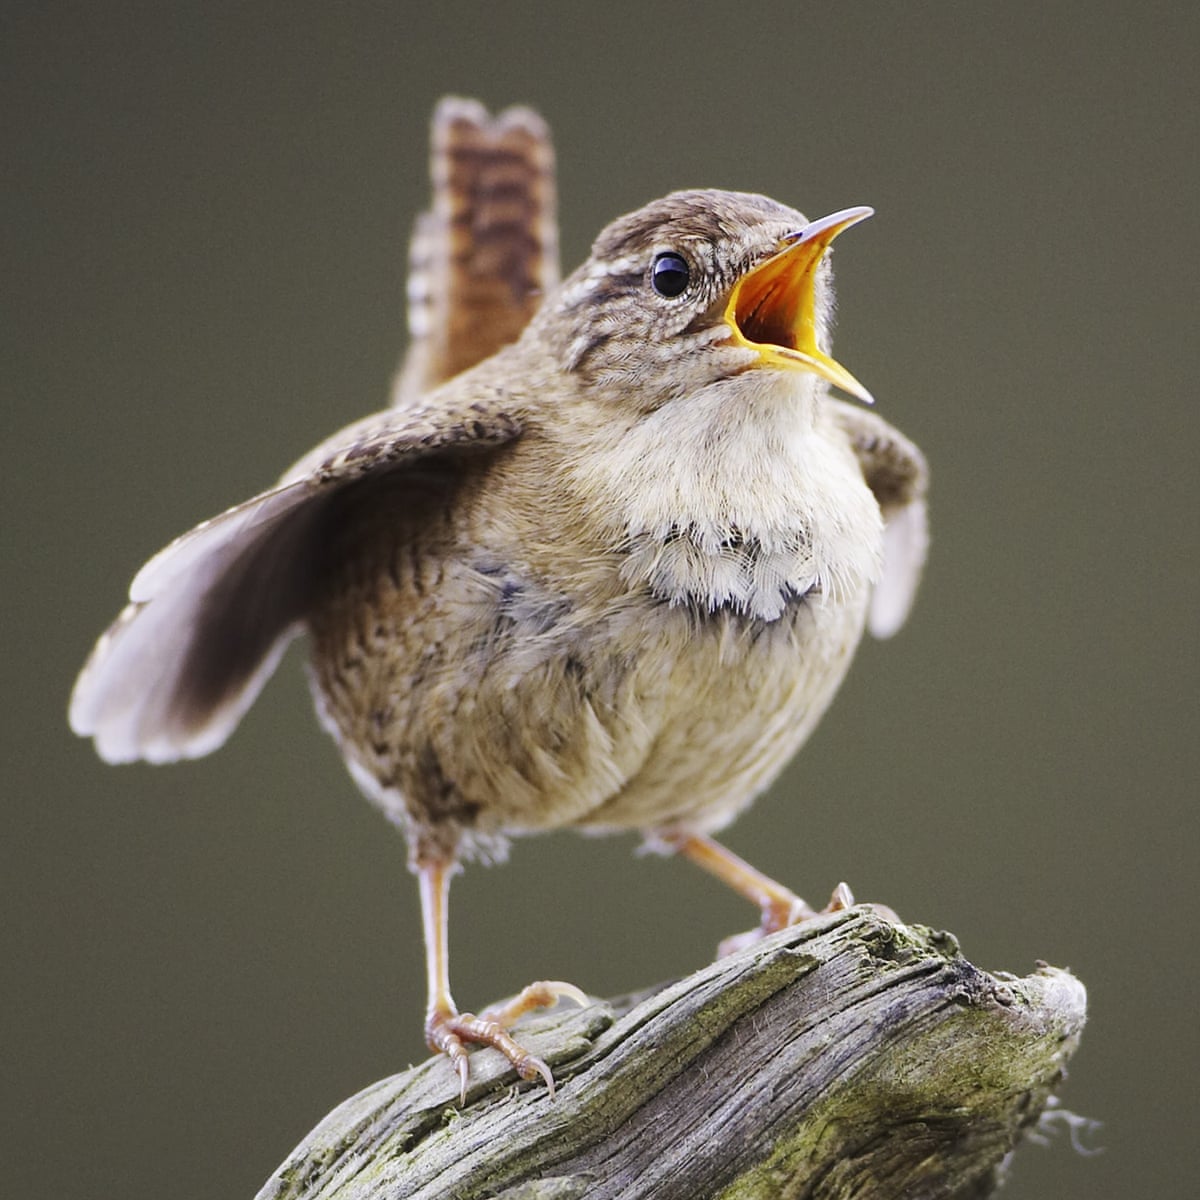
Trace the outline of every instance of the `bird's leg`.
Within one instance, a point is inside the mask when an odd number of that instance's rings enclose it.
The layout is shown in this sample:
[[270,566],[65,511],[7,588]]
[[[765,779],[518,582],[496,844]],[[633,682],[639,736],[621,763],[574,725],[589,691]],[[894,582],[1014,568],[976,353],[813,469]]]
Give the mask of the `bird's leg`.
[[465,1104],[470,1062],[465,1043],[487,1045],[501,1051],[524,1080],[543,1079],[553,1097],[555,1084],[548,1064],[526,1050],[506,1032],[505,1027],[522,1014],[534,1008],[552,1005],[561,997],[568,997],[585,1006],[588,998],[574,985],[547,980],[529,985],[510,1002],[477,1015],[459,1012],[449,990],[448,953],[448,893],[453,864],[441,860],[417,864],[426,952],[427,978],[426,1043],[432,1051],[448,1056],[460,1079],[460,1097]]
[[727,939],[720,944],[719,953],[724,955],[798,922],[826,913],[831,913],[853,906],[854,898],[844,881],[836,887],[828,904],[820,913],[790,890],[759,871],[711,838],[703,835],[681,835],[664,839],[676,851],[716,877],[759,908],[763,918],[758,929]]

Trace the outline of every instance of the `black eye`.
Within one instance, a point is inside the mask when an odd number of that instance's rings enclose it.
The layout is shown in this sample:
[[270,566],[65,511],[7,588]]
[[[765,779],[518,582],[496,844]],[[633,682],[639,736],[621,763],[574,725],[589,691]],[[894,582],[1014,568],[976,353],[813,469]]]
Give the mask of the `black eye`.
[[651,267],[651,281],[655,291],[661,296],[672,299],[682,294],[688,286],[690,271],[687,263],[680,255],[670,252],[663,252],[656,257]]

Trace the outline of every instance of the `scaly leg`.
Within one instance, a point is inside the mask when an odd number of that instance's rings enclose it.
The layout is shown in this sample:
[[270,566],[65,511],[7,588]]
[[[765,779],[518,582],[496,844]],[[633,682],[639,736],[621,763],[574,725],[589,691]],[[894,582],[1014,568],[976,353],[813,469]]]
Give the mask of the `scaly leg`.
[[448,953],[448,894],[452,863],[421,863],[417,869],[420,891],[426,954],[428,1000],[425,1024],[425,1038],[430,1050],[447,1055],[459,1076],[461,1101],[465,1102],[469,1071],[469,1056],[464,1043],[488,1045],[502,1052],[524,1080],[543,1079],[553,1097],[554,1085],[552,1073],[545,1062],[527,1051],[507,1033],[505,1027],[530,1009],[553,1005],[561,997],[571,998],[584,1007],[588,998],[575,986],[557,981],[543,981],[529,985],[512,1001],[478,1015],[459,1012],[449,990]]
[[720,944],[719,952],[722,956],[791,925],[822,914],[840,911],[854,905],[854,897],[844,882],[837,885],[827,906],[819,913],[793,892],[759,871],[711,838],[703,835],[670,836],[664,840],[679,853],[710,873],[757,906],[763,916],[758,929],[727,939]]

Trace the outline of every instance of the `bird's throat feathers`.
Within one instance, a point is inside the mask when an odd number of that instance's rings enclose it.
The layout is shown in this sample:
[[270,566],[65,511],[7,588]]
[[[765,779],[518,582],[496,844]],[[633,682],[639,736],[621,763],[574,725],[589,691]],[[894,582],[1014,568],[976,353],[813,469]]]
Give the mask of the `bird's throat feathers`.
[[880,512],[848,443],[821,403],[825,385],[800,373],[752,370],[668,403],[629,422],[593,421],[585,437],[573,445],[567,459],[571,484],[593,519],[603,523],[605,542],[625,556],[621,574],[628,586],[646,585],[662,600],[713,611],[729,608],[770,621],[779,617],[797,597],[840,602],[865,593],[879,574],[882,532]]

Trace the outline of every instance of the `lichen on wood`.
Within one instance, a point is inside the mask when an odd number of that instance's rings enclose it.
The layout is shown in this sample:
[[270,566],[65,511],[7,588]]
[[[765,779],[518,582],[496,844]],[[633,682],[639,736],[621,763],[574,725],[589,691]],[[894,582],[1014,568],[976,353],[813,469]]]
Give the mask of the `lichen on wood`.
[[1043,966],[1026,978],[984,972],[967,962],[950,935],[890,921],[868,908],[856,908],[794,926],[665,987],[582,1010],[564,1008],[520,1022],[520,1040],[552,1066],[559,1088],[553,1099],[542,1085],[521,1083],[498,1052],[476,1051],[465,1107],[449,1064],[437,1058],[373,1085],[334,1109],[303,1141],[260,1192],[257,1200],[501,1200],[760,1198],[984,1197],[994,1191],[1021,1136],[1041,1115],[1078,1041],[1085,1014],[1085,989],[1067,972]]

